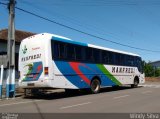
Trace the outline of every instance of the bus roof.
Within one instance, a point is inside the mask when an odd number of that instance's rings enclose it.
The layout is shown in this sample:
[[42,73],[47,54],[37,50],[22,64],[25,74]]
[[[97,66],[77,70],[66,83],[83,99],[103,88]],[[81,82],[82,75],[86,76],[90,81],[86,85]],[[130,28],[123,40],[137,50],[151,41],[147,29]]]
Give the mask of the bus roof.
[[129,55],[136,56],[140,57],[138,56],[140,55],[132,53],[118,50],[113,49],[105,47],[95,45],[91,44],[84,43],[75,41],[69,38],[61,36],[54,34],[46,33],[42,33],[40,34],[36,34],[38,35],[42,35],[49,36],[53,39],[52,40],[62,41],[63,42],[75,44],[79,45],[86,46],[98,49],[105,50],[118,53]]

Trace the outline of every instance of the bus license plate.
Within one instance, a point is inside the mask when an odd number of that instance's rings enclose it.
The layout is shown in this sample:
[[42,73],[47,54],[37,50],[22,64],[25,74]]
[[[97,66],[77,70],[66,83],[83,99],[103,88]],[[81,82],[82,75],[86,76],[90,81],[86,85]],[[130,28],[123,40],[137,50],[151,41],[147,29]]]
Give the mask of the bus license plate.
[[28,83],[27,86],[34,86],[34,83]]

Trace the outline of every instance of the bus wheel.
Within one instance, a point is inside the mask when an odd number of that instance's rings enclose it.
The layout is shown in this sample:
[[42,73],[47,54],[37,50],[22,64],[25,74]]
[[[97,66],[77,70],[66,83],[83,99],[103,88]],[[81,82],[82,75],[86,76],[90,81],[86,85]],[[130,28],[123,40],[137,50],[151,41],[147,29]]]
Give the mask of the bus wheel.
[[31,89],[31,95],[34,96],[39,96],[40,92],[39,93],[39,89]]
[[134,79],[134,84],[131,84],[131,88],[137,88],[139,83],[139,79],[137,78]]
[[31,95],[31,89],[29,89],[25,88],[24,91],[24,97],[32,96]]
[[93,79],[90,86],[91,92],[94,94],[99,93],[100,89],[100,81],[97,79]]

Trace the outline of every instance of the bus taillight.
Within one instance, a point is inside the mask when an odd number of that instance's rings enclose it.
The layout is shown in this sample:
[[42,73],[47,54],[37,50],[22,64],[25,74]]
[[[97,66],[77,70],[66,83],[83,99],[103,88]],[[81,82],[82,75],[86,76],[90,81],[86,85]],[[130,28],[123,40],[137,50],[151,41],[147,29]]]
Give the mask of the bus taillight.
[[44,74],[47,75],[49,74],[48,69],[48,67],[44,67]]

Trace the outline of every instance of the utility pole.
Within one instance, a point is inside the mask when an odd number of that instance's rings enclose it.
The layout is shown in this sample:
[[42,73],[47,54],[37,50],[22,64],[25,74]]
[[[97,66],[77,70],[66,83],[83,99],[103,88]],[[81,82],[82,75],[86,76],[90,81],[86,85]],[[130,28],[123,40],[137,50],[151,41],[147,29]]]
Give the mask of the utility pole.
[[7,98],[14,97],[15,95],[15,26],[14,22],[15,16],[15,2],[16,4],[15,0],[10,0],[8,4],[9,16],[9,21],[8,36],[7,51],[7,56],[8,72],[6,87],[6,96]]

